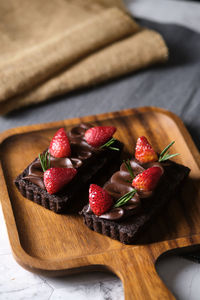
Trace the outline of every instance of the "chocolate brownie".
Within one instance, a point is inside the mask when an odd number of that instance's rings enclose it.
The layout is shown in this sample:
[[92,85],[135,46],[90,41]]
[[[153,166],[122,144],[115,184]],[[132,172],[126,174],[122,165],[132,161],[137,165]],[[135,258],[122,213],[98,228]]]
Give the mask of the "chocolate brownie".
[[[130,161],[134,176],[153,166],[160,166],[164,172],[157,186],[153,192],[138,192],[123,206],[116,208],[112,208],[107,212],[97,217],[92,211],[89,204],[85,206],[81,212],[81,214],[84,218],[85,224],[91,229],[99,233],[103,234],[126,244],[134,243],[135,241],[146,226],[152,219],[172,197],[180,186],[184,179],[188,176],[190,169],[182,165],[169,160],[161,163],[156,162],[152,163],[142,164],[134,159]],[[133,189],[130,175],[124,162],[120,167],[120,171],[114,173],[108,182],[104,185],[104,189],[116,200]]]
[[57,158],[50,156],[50,163],[51,167],[60,167],[73,168],[77,169],[77,174],[65,187],[55,194],[51,195],[47,192],[44,185],[42,167],[39,158],[37,158],[16,178],[15,183],[22,195],[40,205],[57,213],[76,212],[84,207],[85,201],[82,193],[88,186],[91,181],[97,180],[99,175],[103,172],[106,174],[108,179],[112,172],[118,168],[120,164],[120,156],[123,144],[117,140],[111,146],[118,148],[119,152],[108,148],[95,148],[88,144],[84,138],[85,131],[92,127],[92,125],[83,123],[73,128],[67,133],[71,148],[71,157]]

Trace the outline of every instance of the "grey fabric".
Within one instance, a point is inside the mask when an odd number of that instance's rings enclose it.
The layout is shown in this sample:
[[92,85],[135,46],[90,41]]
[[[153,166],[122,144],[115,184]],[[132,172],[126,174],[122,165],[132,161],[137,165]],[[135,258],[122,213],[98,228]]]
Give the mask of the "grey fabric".
[[183,121],[190,132],[198,148],[200,149],[200,120],[199,116],[200,112],[200,40],[200,34],[186,28],[174,25],[163,25],[141,20],[141,24],[154,28],[160,32],[164,37],[169,48],[170,55],[170,59],[168,63],[165,67],[153,68],[147,72],[145,81],[150,87],[149,93],[145,88],[145,100],[142,99],[142,104],[153,105],[159,106],[170,110],[178,115]]
[[[48,122],[58,120],[87,115],[113,111],[128,108],[143,106],[158,106],[170,110],[178,115],[182,119],[189,130],[198,148],[200,149],[200,34],[180,26],[160,24],[144,20],[138,20],[141,24],[157,30],[164,36],[170,51],[170,59],[167,65],[157,66],[122,78],[90,89],[74,93],[54,99],[48,103],[35,107],[24,109],[20,111],[12,113],[4,117],[0,117],[0,130],[2,131],[9,128],[28,124]],[[199,258],[198,253],[194,256]]]

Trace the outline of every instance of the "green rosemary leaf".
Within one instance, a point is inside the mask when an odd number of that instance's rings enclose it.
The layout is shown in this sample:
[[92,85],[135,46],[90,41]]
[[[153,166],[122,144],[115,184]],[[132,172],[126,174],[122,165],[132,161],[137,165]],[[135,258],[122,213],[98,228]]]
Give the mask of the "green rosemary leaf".
[[101,149],[105,147],[107,147],[114,143],[115,139],[113,138],[111,138],[111,139],[101,146],[100,147]]
[[124,205],[125,204],[130,200],[131,200],[131,198],[135,195],[136,191],[134,188],[133,190],[127,193],[118,199],[114,206],[116,208],[117,208]]
[[160,160],[159,158],[159,162],[165,161],[169,159],[178,155],[179,155],[181,154],[178,153],[169,155],[168,154],[163,156]]
[[50,168],[50,152],[49,154],[47,150],[45,154],[39,154],[39,158],[43,172],[44,172],[48,169]]
[[104,148],[105,147],[109,148],[109,149],[118,151],[121,149],[114,147],[109,147],[117,140],[115,138],[111,138],[111,139],[101,146],[100,145],[100,149]]
[[174,141],[172,141],[169,145],[165,147],[165,148],[161,153],[158,160],[160,162],[165,161],[175,156],[179,155],[179,153],[174,154],[170,154],[170,151],[168,151],[171,146],[176,142]]
[[51,163],[50,158],[50,154],[49,152],[48,159],[48,168],[47,168],[48,170],[51,166],[50,165]]
[[169,145],[168,144],[160,154],[160,157],[162,157],[167,151],[175,142],[176,141],[172,141]]
[[43,171],[45,172],[46,171],[43,163],[43,157],[40,153],[39,156],[39,158],[41,165]]
[[134,179],[134,176],[132,168],[130,162],[129,158],[126,162],[124,159],[124,163],[132,179]]
[[47,150],[44,156],[44,164],[46,171],[47,169],[47,157],[48,153]]
[[108,146],[112,145],[115,141],[115,140],[116,139],[112,138],[104,145]]
[[109,145],[109,149],[117,151],[121,151],[120,150],[119,148],[111,147]]

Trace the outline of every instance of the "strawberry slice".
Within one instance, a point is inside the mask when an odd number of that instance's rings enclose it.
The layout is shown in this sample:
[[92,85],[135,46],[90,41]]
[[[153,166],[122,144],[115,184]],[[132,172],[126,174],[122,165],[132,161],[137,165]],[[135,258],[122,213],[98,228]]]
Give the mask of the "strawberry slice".
[[49,152],[52,156],[60,158],[65,157],[69,157],[71,153],[71,150],[69,141],[66,133],[64,128],[60,128],[55,134],[51,141],[49,149]]
[[116,130],[116,128],[112,126],[98,126],[90,128],[85,132],[85,139],[89,145],[93,146],[93,147],[97,148],[103,145],[109,140],[111,139]]
[[150,144],[145,136],[140,136],[142,137],[139,137],[136,143],[135,153],[135,157],[138,161],[142,163],[153,162],[158,160],[158,157],[156,153]]
[[66,185],[73,179],[77,172],[77,170],[73,168],[50,168],[44,172],[44,183],[48,193],[50,194],[54,194],[60,190]]
[[113,204],[113,200],[111,196],[105,190],[99,186],[95,184],[91,184],[89,190],[89,201],[90,207],[95,215],[99,216],[106,212],[110,209]]
[[160,167],[156,166],[152,166],[154,167],[151,167],[139,174],[134,178],[132,182],[132,186],[137,190],[148,191],[152,191],[156,186],[160,178],[163,173],[163,171]]

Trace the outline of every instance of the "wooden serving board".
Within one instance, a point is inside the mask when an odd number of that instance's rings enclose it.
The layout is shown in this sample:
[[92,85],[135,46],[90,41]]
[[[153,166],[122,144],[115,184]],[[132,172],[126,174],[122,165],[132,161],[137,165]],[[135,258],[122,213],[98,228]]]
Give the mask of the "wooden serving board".
[[[14,257],[21,266],[33,272],[54,276],[63,275],[90,270],[109,270],[115,273],[123,282],[125,293],[125,299],[174,299],[159,277],[155,269],[155,262],[160,255],[171,250],[200,244],[200,156],[188,132],[179,118],[170,112],[158,108],[146,107],[99,115],[62,121],[46,124],[29,126],[8,130],[0,135],[0,153],[1,157],[0,176],[1,187],[0,192],[0,197]],[[132,155],[136,140],[141,134],[146,136],[158,152],[174,139],[176,142],[171,151],[182,153],[174,160],[191,168],[190,176],[182,188],[182,194],[171,200],[169,204],[154,221],[153,225],[146,230],[141,241],[134,245],[125,245],[92,231],[85,226],[81,217],[77,215],[58,215],[22,197],[14,185],[13,180],[37,155],[47,148],[52,137],[57,129],[64,126],[68,129],[82,122],[90,122],[96,125],[113,125],[117,127],[116,138],[125,143],[125,149]]]

